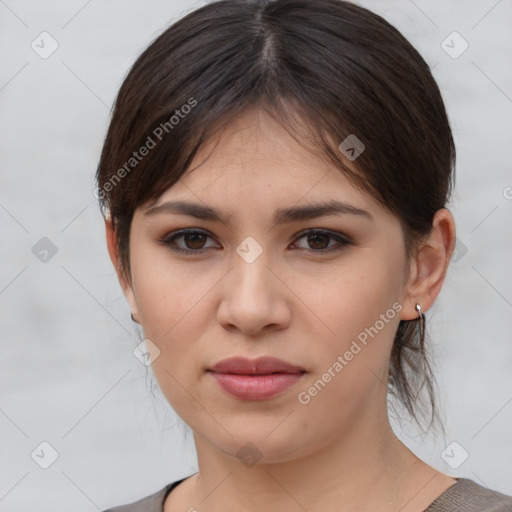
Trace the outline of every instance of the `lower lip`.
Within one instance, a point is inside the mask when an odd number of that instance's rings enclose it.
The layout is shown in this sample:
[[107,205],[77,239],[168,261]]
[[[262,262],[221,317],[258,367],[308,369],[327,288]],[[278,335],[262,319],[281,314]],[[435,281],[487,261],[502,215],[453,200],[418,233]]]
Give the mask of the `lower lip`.
[[250,375],[228,374],[209,372],[224,391],[235,397],[247,400],[262,400],[270,398],[284,391],[289,388],[300,380],[304,373],[278,373],[262,375]]

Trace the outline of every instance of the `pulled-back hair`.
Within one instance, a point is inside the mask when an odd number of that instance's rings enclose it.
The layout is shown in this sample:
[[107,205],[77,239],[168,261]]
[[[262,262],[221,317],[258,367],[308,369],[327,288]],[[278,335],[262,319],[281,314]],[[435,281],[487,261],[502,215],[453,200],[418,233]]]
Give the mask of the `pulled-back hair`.
[[[281,123],[300,144],[331,162],[359,188],[370,194],[397,216],[402,225],[407,256],[412,256],[421,238],[430,232],[435,212],[445,206],[452,190],[455,149],[449,122],[441,94],[427,63],[399,31],[378,15],[351,2],[340,0],[221,0],[206,4],[171,25],[142,53],[128,73],[117,95],[96,176],[96,192],[103,214],[109,217],[115,230],[122,274],[131,282],[129,243],[130,226],[136,208],[153,203],[184,175],[202,145],[249,107],[260,106]],[[428,360],[421,319],[400,321],[391,354],[388,391],[397,397],[417,422],[415,398],[426,385],[431,409],[431,425],[437,417],[433,387],[434,380]],[[349,135],[364,143],[364,151],[353,161],[338,147]]]

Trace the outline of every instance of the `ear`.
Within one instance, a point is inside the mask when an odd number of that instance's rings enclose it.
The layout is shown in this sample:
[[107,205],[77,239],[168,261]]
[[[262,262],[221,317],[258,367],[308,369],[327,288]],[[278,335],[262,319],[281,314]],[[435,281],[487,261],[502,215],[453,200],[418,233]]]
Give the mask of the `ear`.
[[138,323],[138,310],[132,283],[126,277],[121,268],[120,260],[115,233],[115,230],[109,217],[105,217],[106,238],[108,251],[112,262],[115,269],[122,289],[131,309],[134,318]]
[[400,320],[409,320],[418,318],[417,303],[421,306],[422,312],[426,311],[431,307],[441,290],[455,246],[455,224],[452,214],[444,208],[437,211],[434,217],[431,231],[421,243],[411,264],[409,278],[407,283],[403,300],[403,308],[400,316]]

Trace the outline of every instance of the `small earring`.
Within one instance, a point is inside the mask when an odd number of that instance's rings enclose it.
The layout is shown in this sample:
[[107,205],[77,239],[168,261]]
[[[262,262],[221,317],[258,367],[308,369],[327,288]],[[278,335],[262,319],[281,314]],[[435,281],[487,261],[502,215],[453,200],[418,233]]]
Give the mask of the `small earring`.
[[423,345],[425,336],[425,328],[426,320],[425,316],[422,312],[422,309],[420,305],[416,303],[416,310],[418,311],[419,329],[420,344]]

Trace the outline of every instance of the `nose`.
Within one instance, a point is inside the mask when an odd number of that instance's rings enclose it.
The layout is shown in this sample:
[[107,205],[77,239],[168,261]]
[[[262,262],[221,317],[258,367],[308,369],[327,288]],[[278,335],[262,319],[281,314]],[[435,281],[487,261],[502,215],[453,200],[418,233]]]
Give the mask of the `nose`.
[[219,323],[227,330],[239,330],[245,334],[253,336],[273,329],[278,330],[287,328],[291,319],[290,302],[292,293],[284,283],[278,267],[269,260],[264,251],[254,261],[250,262],[237,254],[234,258],[234,267],[229,273],[224,281],[221,302],[217,314]]

